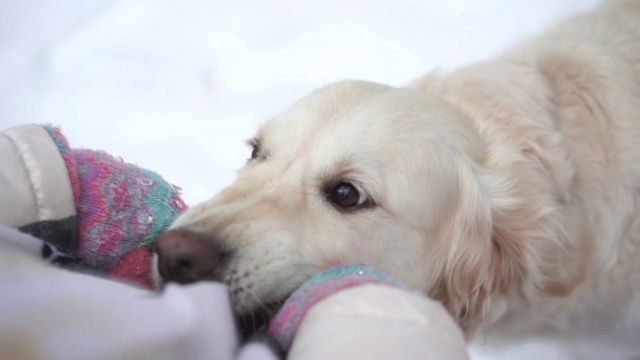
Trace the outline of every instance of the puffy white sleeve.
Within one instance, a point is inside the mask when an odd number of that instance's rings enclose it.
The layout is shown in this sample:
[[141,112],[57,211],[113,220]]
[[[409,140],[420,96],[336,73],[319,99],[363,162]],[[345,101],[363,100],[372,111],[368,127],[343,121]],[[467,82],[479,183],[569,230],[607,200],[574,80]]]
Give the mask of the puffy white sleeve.
[[295,336],[288,358],[292,360],[329,359],[418,359],[447,360],[468,359],[467,347],[461,331],[441,304],[424,296],[381,284],[366,284],[340,291],[318,303],[309,310]]

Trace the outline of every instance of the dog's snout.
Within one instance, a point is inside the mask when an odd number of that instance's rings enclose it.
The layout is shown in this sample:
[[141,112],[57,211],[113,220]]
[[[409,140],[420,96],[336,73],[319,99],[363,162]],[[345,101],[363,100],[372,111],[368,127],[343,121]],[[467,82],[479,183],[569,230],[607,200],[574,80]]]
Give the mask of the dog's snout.
[[156,244],[156,252],[159,258],[158,267],[160,274],[165,281],[183,283],[191,283],[200,280],[216,280],[216,269],[223,255],[220,247],[214,240],[199,234],[185,230],[178,229],[167,232],[161,235]]

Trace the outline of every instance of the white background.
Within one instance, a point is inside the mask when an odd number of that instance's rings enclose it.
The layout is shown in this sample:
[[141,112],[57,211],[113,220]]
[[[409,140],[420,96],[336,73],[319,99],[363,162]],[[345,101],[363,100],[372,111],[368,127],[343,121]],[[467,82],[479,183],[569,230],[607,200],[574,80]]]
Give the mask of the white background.
[[0,128],[30,122],[59,124],[73,146],[100,149],[156,171],[183,189],[185,200],[190,204],[207,199],[232,179],[251,151],[243,143],[262,123],[311,90],[326,83],[347,78],[359,78],[400,86],[433,69],[452,69],[463,64],[488,58],[524,37],[537,32],[561,18],[594,6],[599,0],[428,0],[416,1],[366,0],[317,1],[300,0],[122,1],[107,0],[0,0]]
[[[524,38],[567,16],[594,7],[600,0],[351,0],[331,1],[285,0],[144,1],[84,0],[0,0],[0,129],[24,123],[51,123],[62,127],[72,146],[100,149],[157,172],[180,187],[188,204],[205,200],[232,181],[235,172],[251,153],[244,143],[262,123],[311,90],[326,83],[347,78],[359,78],[400,86],[433,69],[449,70],[464,64],[486,59]],[[548,358],[554,343],[532,342],[506,354],[516,358]]]

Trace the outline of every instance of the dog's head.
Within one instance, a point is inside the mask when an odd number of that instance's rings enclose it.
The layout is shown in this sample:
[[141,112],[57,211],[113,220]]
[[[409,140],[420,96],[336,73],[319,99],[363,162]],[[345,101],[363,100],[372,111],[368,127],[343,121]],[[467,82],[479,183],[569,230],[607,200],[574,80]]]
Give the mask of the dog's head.
[[[510,185],[495,178],[484,167],[484,146],[467,118],[448,104],[411,90],[394,88],[366,82],[342,82],[321,89],[302,99],[289,110],[266,124],[250,142],[251,156],[233,184],[208,201],[192,208],[178,219],[159,247],[161,273],[166,279],[187,282],[204,279],[223,281],[229,285],[236,311],[244,314],[285,299],[302,281],[317,271],[337,264],[365,262],[442,301],[465,330],[474,327],[519,280],[526,257],[524,245],[506,234],[507,229],[499,226],[496,217],[510,215],[497,212],[494,198],[508,199],[502,194]],[[189,246],[181,244],[184,239],[191,239]]]

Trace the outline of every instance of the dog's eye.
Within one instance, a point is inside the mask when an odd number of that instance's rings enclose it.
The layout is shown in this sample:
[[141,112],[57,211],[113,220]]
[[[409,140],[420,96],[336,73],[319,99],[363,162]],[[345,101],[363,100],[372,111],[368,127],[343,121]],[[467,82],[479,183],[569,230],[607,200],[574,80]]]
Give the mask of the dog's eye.
[[367,198],[360,193],[352,184],[344,182],[339,182],[333,189],[330,194],[331,201],[338,206],[345,208],[349,208],[362,205],[366,203]]
[[252,144],[251,160],[252,159],[256,159],[258,157],[259,153],[259,146],[258,148],[257,144]]
[[260,155],[260,142],[255,138],[248,140],[247,143],[252,148],[250,160],[254,160],[258,158]]

